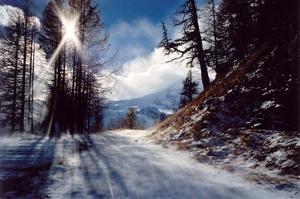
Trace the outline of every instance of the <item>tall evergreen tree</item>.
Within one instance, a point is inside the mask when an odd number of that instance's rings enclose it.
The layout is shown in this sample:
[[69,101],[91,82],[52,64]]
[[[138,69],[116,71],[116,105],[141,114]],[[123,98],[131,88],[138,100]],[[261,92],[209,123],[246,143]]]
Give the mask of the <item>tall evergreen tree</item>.
[[3,102],[6,102],[0,107],[5,115],[5,123],[11,127],[11,131],[19,130],[24,133],[25,129],[25,119],[28,118],[28,124],[31,126],[30,122],[32,122],[33,112],[33,98],[32,91],[33,93],[34,70],[33,72],[34,64],[34,60],[33,55],[35,50],[33,47],[35,43],[35,36],[38,31],[35,18],[29,15],[30,11],[28,7],[26,6],[24,11],[18,9],[9,12],[9,21],[8,26],[5,27],[1,40],[2,41],[1,50],[3,58],[3,64],[2,64],[4,71],[1,71],[1,76],[2,86],[0,94]]
[[198,83],[194,81],[193,80],[192,74],[192,70],[190,69],[187,74],[187,76],[185,80],[183,82],[183,86],[180,98],[180,107],[182,107],[191,102],[192,102],[193,98],[198,94],[198,88],[197,90],[198,84]]
[[34,132],[34,90],[35,70],[35,64],[36,44],[36,39],[38,32],[39,27],[38,26],[37,21],[36,23],[35,18],[31,18],[30,20],[29,39],[30,44],[29,49],[30,47],[29,58],[29,72],[28,99],[28,123],[30,127],[30,130],[33,134]]
[[207,46],[205,50],[206,60],[208,67],[214,69],[215,71],[218,70],[219,62],[218,48],[217,29],[217,19],[216,14],[217,12],[215,0],[208,0],[206,6],[202,8],[201,16],[203,27],[203,40],[206,42]]
[[137,126],[137,114],[135,109],[133,108],[129,108],[125,119],[125,123],[127,128],[131,129],[135,129]]
[[[48,112],[46,120],[44,125],[49,132],[53,133],[58,130],[62,131],[66,124],[62,123],[62,118],[65,118],[66,108],[64,100],[64,96],[65,94],[62,88],[64,86],[62,81],[63,77],[62,69],[63,67],[63,52],[60,51],[56,57],[52,66],[51,65],[52,71],[51,83],[49,86],[50,94],[48,97]],[[63,4],[62,0],[53,0],[48,3],[45,9],[44,13],[42,34],[41,35],[40,40],[46,53],[46,59],[50,60],[58,47],[62,39],[62,25],[58,15],[58,11],[63,9]]]
[[22,79],[21,106],[21,114],[20,129],[23,133],[25,129],[24,127],[25,123],[26,99],[26,76],[28,69],[27,70],[28,64],[28,52],[29,44],[28,46],[29,38],[29,29],[30,25],[29,12],[29,0],[26,0],[25,2],[24,15],[24,24],[23,35],[24,39],[23,50],[23,60],[22,75]]
[[181,37],[171,41],[169,37],[164,22],[162,27],[163,29],[163,38],[158,47],[164,47],[166,54],[177,53],[181,55],[174,59],[180,59],[186,56],[189,60],[189,64],[192,66],[195,60],[199,62],[201,71],[202,83],[204,88],[208,88],[210,81],[208,74],[207,64],[205,58],[205,53],[203,47],[203,41],[200,28],[198,18],[199,20],[198,13],[198,8],[195,0],[186,0],[179,10],[175,14],[175,18],[173,18],[173,27],[180,27],[182,35]]
[[58,54],[54,66],[52,81],[53,82],[50,86],[50,96],[48,102],[49,109],[47,118],[44,125],[47,126],[47,131],[53,134],[57,131],[60,133],[68,130],[79,133],[88,133],[100,126],[90,118],[96,118],[99,123],[99,117],[94,115],[99,113],[100,109],[101,97],[99,98],[100,93],[98,89],[98,82],[95,73],[93,60],[90,56],[89,52],[96,47],[102,48],[105,44],[107,37],[103,33],[98,6],[94,6],[90,0],[71,0],[67,1],[57,0],[52,0],[45,9],[44,20],[43,35],[41,39],[45,44],[45,51],[49,54],[48,59],[59,45],[65,35],[64,23],[61,23],[61,11],[65,17],[76,18],[79,14],[74,33],[79,39],[79,41],[72,41],[65,43]]
[[290,39],[290,36],[295,34],[298,30],[298,8],[299,2],[296,0],[269,0],[265,1],[249,0],[222,0],[218,7],[216,14],[216,34],[218,61],[219,63],[216,69],[218,74],[224,74],[232,67],[234,62],[242,62],[253,50],[267,42],[276,42]]
[[0,92],[1,102],[1,111],[4,117],[1,117],[3,125],[8,125],[11,127],[11,131],[20,130],[21,126],[20,122],[22,121],[21,116],[21,93],[22,83],[21,74],[22,70],[21,66],[22,58],[23,32],[24,16],[21,10],[16,10],[10,13],[9,18],[8,26],[5,27],[4,35],[2,35],[1,39],[2,43],[1,48],[1,55],[3,56],[2,60],[3,60],[1,68],[1,87]]
[[[107,35],[103,33],[103,27],[98,6],[94,5],[91,0],[70,0],[69,3],[72,13],[79,13],[78,27],[78,31],[79,39],[81,43],[82,47],[82,52],[86,56],[79,56],[74,58],[75,67],[74,67],[76,72],[75,75],[74,98],[77,98],[75,103],[77,108],[75,116],[76,118],[77,128],[81,131],[86,131],[86,127],[90,125],[90,121],[89,116],[92,111],[89,111],[90,107],[90,103],[91,99],[89,99],[92,93],[97,93],[93,84],[89,84],[90,80],[94,79],[93,75],[94,65],[92,59],[82,59],[85,57],[91,57],[88,52],[95,50],[100,51],[104,49],[107,41]],[[97,109],[101,109],[98,106]]]

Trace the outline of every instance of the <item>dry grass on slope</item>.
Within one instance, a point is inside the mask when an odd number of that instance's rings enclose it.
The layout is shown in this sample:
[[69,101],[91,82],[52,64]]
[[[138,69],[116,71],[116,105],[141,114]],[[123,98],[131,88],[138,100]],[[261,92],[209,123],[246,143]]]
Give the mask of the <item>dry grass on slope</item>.
[[187,105],[172,116],[167,119],[160,124],[158,128],[159,131],[163,130],[172,126],[173,128],[177,129],[190,119],[189,115],[190,117],[196,111],[195,107],[201,106],[207,100],[212,97],[218,97],[222,96],[242,79],[251,69],[256,64],[258,60],[264,56],[270,49],[266,43],[261,48],[261,49],[252,54],[250,57],[235,70],[224,76],[219,78],[211,83],[211,85],[200,94],[192,103]]

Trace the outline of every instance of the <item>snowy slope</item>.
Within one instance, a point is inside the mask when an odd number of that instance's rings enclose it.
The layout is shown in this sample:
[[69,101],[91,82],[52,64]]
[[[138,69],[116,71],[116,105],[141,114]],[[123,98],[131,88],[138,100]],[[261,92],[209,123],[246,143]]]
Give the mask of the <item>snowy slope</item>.
[[114,128],[117,126],[116,123],[125,118],[129,108],[132,107],[137,110],[137,114],[139,125],[143,128],[147,128],[152,126],[163,120],[168,116],[175,112],[178,108],[180,97],[179,98],[180,92],[180,86],[175,86],[164,90],[160,91],[156,93],[144,96],[144,97],[127,100],[117,101],[110,101],[106,103],[104,110],[104,114],[103,125],[105,129]]

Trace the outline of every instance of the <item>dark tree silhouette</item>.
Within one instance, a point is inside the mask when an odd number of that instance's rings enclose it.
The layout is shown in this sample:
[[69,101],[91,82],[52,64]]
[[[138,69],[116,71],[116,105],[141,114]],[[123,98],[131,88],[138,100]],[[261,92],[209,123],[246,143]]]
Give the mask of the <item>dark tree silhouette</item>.
[[208,74],[207,64],[205,59],[205,55],[203,47],[202,40],[201,32],[198,20],[199,19],[198,14],[198,8],[195,0],[186,0],[179,10],[175,14],[175,18],[173,18],[173,27],[180,27],[181,29],[182,36],[173,40],[169,38],[166,27],[164,23],[162,24],[163,34],[163,38],[158,47],[164,47],[166,54],[177,53],[181,55],[174,59],[180,59],[184,58],[189,60],[189,65],[193,65],[194,61],[198,61],[200,65],[203,88],[207,88],[209,86],[210,82]]
[[29,15],[29,8],[26,6],[24,11],[20,10],[15,10],[10,12],[8,26],[5,27],[4,32],[1,36],[1,53],[3,57],[2,70],[0,71],[1,75],[1,83],[0,94],[2,102],[0,108],[5,117],[1,117],[3,123],[10,126],[12,132],[19,130],[24,133],[25,129],[25,120],[27,117],[29,126],[31,126],[30,130],[33,131],[33,94],[34,64],[34,56],[35,50],[33,47],[36,41],[37,25],[34,18]]
[[25,129],[24,126],[25,122],[26,100],[26,74],[28,70],[27,68],[28,66],[27,60],[28,56],[29,47],[28,43],[30,38],[29,35],[30,22],[29,9],[29,0],[25,0],[24,18],[23,35],[24,39],[23,50],[23,59],[22,78],[22,82],[21,101],[21,115],[20,120],[21,118],[20,125],[20,129],[23,133]]
[[103,98],[96,72],[100,70],[99,65],[94,63],[93,57],[89,56],[89,52],[99,50],[98,52],[104,51],[107,41],[107,35],[103,33],[103,29],[100,17],[99,7],[93,5],[91,0],[70,0],[68,1],[54,0],[49,3],[44,12],[43,35],[41,38],[49,58],[53,53],[60,43],[64,34],[64,29],[63,25],[60,21],[57,10],[63,11],[66,16],[74,17],[79,14],[79,18],[76,25],[76,34],[79,39],[81,48],[77,45],[70,45],[66,43],[58,55],[54,65],[52,83],[50,86],[50,96],[48,102],[48,113],[44,125],[50,134],[60,134],[69,130],[72,133],[88,133],[101,129],[101,106]]
[[187,76],[185,80],[183,82],[183,86],[180,98],[180,107],[182,107],[191,102],[192,102],[193,98],[198,94],[198,88],[197,90],[198,85],[197,82],[193,81],[192,73],[191,69],[190,69],[187,74]]
[[125,120],[126,127],[130,129],[135,129],[137,126],[137,119],[136,110],[133,108],[129,108]]
[[20,124],[21,120],[20,107],[19,105],[21,100],[21,80],[20,76],[21,70],[21,56],[22,48],[21,50],[22,40],[22,30],[24,19],[23,14],[19,11],[15,11],[14,13],[10,13],[10,20],[7,27],[5,28],[5,32],[0,39],[2,40],[1,51],[2,56],[5,58],[1,64],[2,65],[1,70],[1,111],[4,116],[2,122],[4,125],[8,123],[11,127],[12,132],[16,130],[17,126],[19,131],[21,126]]
[[[58,54],[54,63],[51,67],[53,71],[51,82],[53,82],[49,86],[48,109],[49,110],[44,125],[48,131],[55,132],[55,125],[57,130],[62,131],[67,128],[65,123],[62,119],[67,117],[66,103],[66,91],[62,88],[64,88],[64,84],[63,80],[65,75],[62,70],[65,59],[63,51]],[[45,9],[44,13],[42,34],[41,35],[40,40],[46,53],[46,58],[50,59],[59,45],[62,39],[62,25],[58,15],[57,14],[57,8],[62,10],[63,2],[60,0],[53,0],[48,3]]]
[[216,70],[218,74],[226,74],[235,63],[243,61],[253,50],[267,42],[272,42],[272,43],[290,39],[298,30],[298,14],[299,3],[295,0],[269,0],[265,1],[247,0],[222,0],[216,13],[216,35],[218,60],[219,64]]

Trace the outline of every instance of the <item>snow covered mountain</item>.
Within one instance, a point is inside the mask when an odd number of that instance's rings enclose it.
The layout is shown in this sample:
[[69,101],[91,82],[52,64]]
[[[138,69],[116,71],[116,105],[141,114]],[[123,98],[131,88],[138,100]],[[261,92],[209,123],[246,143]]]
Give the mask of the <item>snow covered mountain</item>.
[[134,108],[137,112],[137,117],[138,123],[141,128],[148,128],[160,122],[165,119],[170,115],[174,113],[178,109],[180,98],[180,85],[169,88],[158,92],[138,98],[131,99],[127,100],[115,101],[110,101],[106,103],[104,110],[103,128],[106,129],[119,128],[121,123],[125,118],[129,108]]

